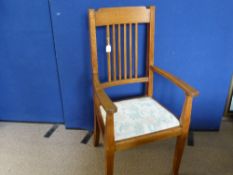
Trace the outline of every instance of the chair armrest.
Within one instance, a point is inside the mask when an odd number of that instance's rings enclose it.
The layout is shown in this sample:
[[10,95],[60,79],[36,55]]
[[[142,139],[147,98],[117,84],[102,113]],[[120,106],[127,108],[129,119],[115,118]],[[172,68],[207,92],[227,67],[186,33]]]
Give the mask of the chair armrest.
[[195,89],[183,81],[171,74],[155,66],[151,66],[150,68],[152,71],[157,73],[166,78],[182,89],[184,91],[186,95],[194,97],[199,95],[199,92]]
[[97,75],[93,75],[93,80],[94,92],[98,100],[103,107],[107,113],[113,113],[117,112],[117,108],[109,97],[105,92],[101,86],[99,81]]

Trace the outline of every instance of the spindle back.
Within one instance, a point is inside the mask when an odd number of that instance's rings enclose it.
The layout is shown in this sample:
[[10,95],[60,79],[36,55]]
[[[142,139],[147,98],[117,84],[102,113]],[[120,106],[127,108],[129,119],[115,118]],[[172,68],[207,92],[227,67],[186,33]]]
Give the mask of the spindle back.
[[[94,76],[98,75],[98,61],[97,50],[96,27],[106,27],[106,45],[108,81],[100,84],[103,88],[130,83],[136,83],[143,82],[147,84],[147,95],[152,97],[153,91],[153,72],[148,68],[154,64],[154,31],[155,9],[154,5],[149,7],[130,7],[108,8],[102,8],[97,10],[89,9],[89,21],[90,39],[91,49],[92,69]],[[138,71],[138,25],[142,23],[147,25],[147,57],[146,76],[140,77],[139,78]]]

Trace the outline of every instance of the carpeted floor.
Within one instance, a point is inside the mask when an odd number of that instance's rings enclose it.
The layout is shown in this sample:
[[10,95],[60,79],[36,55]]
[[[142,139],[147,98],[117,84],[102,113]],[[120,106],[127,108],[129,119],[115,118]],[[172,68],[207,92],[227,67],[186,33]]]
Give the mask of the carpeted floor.
[[[92,146],[92,140],[89,141],[87,145],[79,143],[86,134],[86,131],[72,130],[65,130],[63,125],[60,125],[53,135],[49,138],[43,138],[44,134],[51,128],[51,124],[38,124],[12,123],[0,122],[0,175],[104,175],[103,152],[103,147],[96,148]],[[223,121],[220,132],[194,132],[195,142],[195,147],[186,147],[180,171],[180,175],[233,175],[233,121]],[[117,152],[115,162],[115,175],[169,175],[172,165],[172,161],[175,139],[159,141],[122,152]]]

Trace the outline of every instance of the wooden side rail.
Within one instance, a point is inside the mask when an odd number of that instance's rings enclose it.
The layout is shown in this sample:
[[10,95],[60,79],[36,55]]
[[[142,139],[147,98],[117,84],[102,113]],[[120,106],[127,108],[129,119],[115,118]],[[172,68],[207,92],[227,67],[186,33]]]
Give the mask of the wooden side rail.
[[166,78],[182,89],[185,93],[186,95],[194,97],[199,95],[199,92],[195,89],[183,81],[171,74],[155,66],[150,66],[150,68],[152,71],[157,73]]
[[103,107],[107,113],[113,113],[117,112],[117,108],[109,97],[105,92],[101,86],[99,81],[97,75],[94,74],[93,76],[93,80],[94,92],[97,98],[97,99]]
[[105,88],[109,88],[109,87],[121,85],[135,83],[145,83],[149,81],[148,78],[149,77],[140,77],[138,78],[134,78],[128,79],[118,80],[110,82],[101,83],[100,86],[105,89]]

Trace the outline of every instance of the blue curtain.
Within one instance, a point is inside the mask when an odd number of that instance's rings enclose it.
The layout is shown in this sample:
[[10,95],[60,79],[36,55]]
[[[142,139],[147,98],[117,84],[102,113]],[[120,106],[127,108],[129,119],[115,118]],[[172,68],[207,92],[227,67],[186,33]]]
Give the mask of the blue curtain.
[[[155,63],[158,66],[176,75],[195,87],[200,91],[200,96],[194,100],[191,128],[198,130],[215,130],[219,129],[231,76],[233,69],[233,24],[231,18],[233,14],[232,8],[233,2],[229,0],[215,1],[207,0],[197,1],[185,0],[179,1],[167,0],[163,1],[153,0],[148,1],[142,0],[119,0],[115,1],[109,0],[98,1],[94,0],[79,1],[75,0],[50,0],[52,20],[50,18],[48,0],[37,1],[33,0],[29,1],[23,0],[19,1],[0,0],[0,7],[0,120],[25,121],[48,122],[64,122],[67,128],[75,128],[92,129],[93,121],[93,114],[91,72],[88,26],[88,9],[104,7],[121,6],[155,5],[157,7],[156,16]],[[181,111],[184,95],[180,90],[159,76],[155,76],[155,97],[178,116]],[[142,94],[144,87],[136,84],[136,86],[124,86],[117,89],[110,89],[106,92],[113,97]],[[53,28],[54,33],[52,32],[51,23]],[[144,35],[142,30],[141,38]],[[144,53],[139,56],[143,57]]]
[[[167,0],[163,1],[153,0],[148,1],[142,0],[120,0],[114,1],[104,0],[100,1],[88,0],[82,2],[74,0],[66,1],[60,0],[52,1],[52,13],[54,25],[55,39],[57,47],[59,69],[61,74],[61,81],[64,104],[64,110],[67,127],[76,128],[76,127],[87,128],[92,128],[92,102],[90,54],[89,47],[88,18],[88,8],[94,8],[120,6],[156,5],[156,16],[155,61],[156,65],[176,75],[195,87],[200,91],[200,96],[194,100],[191,128],[198,130],[215,130],[219,129],[221,118],[222,117],[229,83],[233,68],[233,61],[232,57],[233,53],[233,24],[230,19],[233,14],[232,7],[233,3],[231,0],[215,1],[207,0],[197,1],[185,0],[179,1]],[[184,97],[183,93],[179,90],[160,77],[155,76],[155,97],[176,114],[180,114]],[[106,90],[114,99],[119,95],[123,96],[143,93],[143,87],[139,86],[134,87],[130,86],[126,86],[116,89]]]
[[57,76],[57,68],[55,62],[55,58],[52,39],[51,25],[49,15],[48,0],[30,0],[32,1],[25,0],[17,1],[1,0],[0,3],[0,80],[0,120],[15,121],[53,122],[63,122],[63,115],[60,97],[58,77]]

